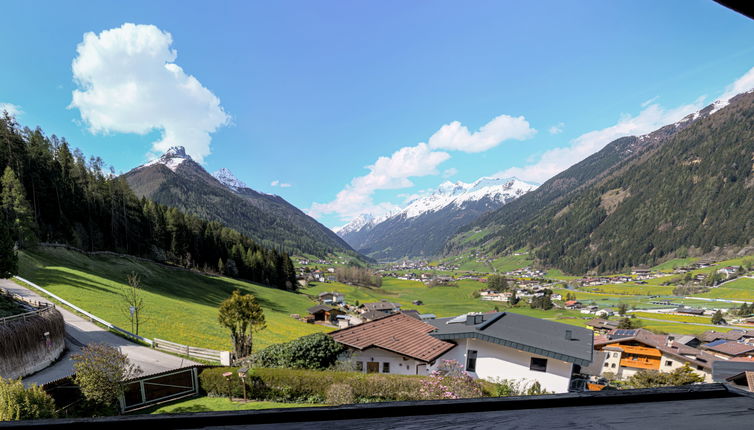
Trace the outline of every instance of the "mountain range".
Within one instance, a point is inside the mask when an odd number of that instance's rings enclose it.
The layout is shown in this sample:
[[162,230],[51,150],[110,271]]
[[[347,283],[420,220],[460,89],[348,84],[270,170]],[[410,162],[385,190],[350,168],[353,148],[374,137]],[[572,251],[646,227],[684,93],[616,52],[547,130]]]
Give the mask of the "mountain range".
[[349,223],[335,231],[355,249],[367,256],[379,260],[395,260],[406,257],[425,257],[437,255],[441,252],[445,243],[460,227],[473,221],[483,214],[499,207],[535,189],[536,185],[524,182],[516,178],[482,178],[472,183],[452,182],[444,182],[431,194],[415,199],[402,210],[377,218],[369,214],[362,214]]
[[280,197],[255,191],[239,180],[228,169],[222,169],[212,175],[186,153],[184,147],[172,147],[159,158],[129,171],[124,176],[130,187],[140,198],[145,197],[158,203],[173,207],[207,220],[217,221],[237,230],[265,246],[294,253],[305,253],[320,256],[340,252],[356,255],[349,245],[329,229]]
[[748,245],[754,235],[754,127],[754,93],[739,94],[727,102],[717,102],[676,122],[646,135],[623,137],[608,144],[603,149],[552,178],[535,190],[461,228],[445,245],[444,254],[452,256],[473,248],[496,254],[505,254],[523,247],[530,248],[541,263],[573,273],[620,271],[641,264],[654,264],[672,257],[699,255],[726,248],[740,250]]

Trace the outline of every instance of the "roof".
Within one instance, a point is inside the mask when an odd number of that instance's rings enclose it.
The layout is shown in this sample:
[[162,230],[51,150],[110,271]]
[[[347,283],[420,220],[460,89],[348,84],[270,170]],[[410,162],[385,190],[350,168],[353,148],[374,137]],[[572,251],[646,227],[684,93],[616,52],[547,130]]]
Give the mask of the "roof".
[[754,345],[752,345],[731,341],[725,341],[721,343],[708,344],[701,347],[713,351],[721,353],[726,355],[735,356],[744,354],[754,352]]
[[745,371],[727,378],[726,377],[726,381],[733,383],[737,385],[742,386],[750,391],[754,391],[754,372],[750,371]]
[[359,316],[365,320],[375,320],[386,317],[386,316],[390,316],[391,314],[380,311],[370,311],[363,313]]
[[602,351],[595,351],[593,354],[593,359],[592,363],[588,366],[581,368],[581,373],[586,375],[595,376],[600,376],[603,370],[603,366],[607,353]]
[[643,329],[616,329],[609,332],[606,337],[595,340],[595,347],[609,344],[632,341],[636,341],[654,347],[667,344],[667,336],[655,334]]
[[591,326],[597,328],[604,328],[615,329],[618,325],[618,321],[613,321],[605,320],[600,318],[596,318],[587,322],[586,325]]
[[335,309],[331,307],[326,305],[323,305],[319,304],[321,305],[316,305],[307,309],[307,313],[308,312],[312,314],[322,311],[326,311],[325,312]]
[[672,342],[670,346],[662,345],[657,346],[658,349],[665,354],[669,355],[681,360],[697,366],[700,366],[705,369],[712,369],[714,363],[721,360],[720,358],[714,355],[686,345],[676,342]]
[[734,359],[730,360],[719,360],[715,362],[712,367],[712,373],[713,381],[718,382],[723,382],[728,378],[746,371],[754,371],[754,362],[750,361],[740,361]]
[[711,342],[718,339],[733,340],[737,340],[744,336],[744,330],[732,330],[728,332],[717,332],[713,330],[708,330],[710,331],[706,331],[699,336],[699,339],[703,342]]
[[390,310],[400,308],[399,304],[388,302],[375,302],[371,303],[365,303],[361,306],[369,311]]
[[503,311],[494,313],[473,315],[463,315],[453,318],[444,318],[427,321],[438,329],[431,335],[439,339],[448,340],[474,338],[532,353],[585,366],[592,362],[593,346],[593,331],[584,328]]
[[454,344],[435,338],[428,334],[435,329],[432,325],[402,313],[398,313],[380,319],[330,333],[333,339],[340,343],[359,350],[375,347],[394,352],[398,354],[425,362],[431,362],[455,346]]
[[320,298],[327,295],[340,296],[344,296],[344,294],[343,293],[335,292],[321,292],[323,293],[319,293],[318,297],[320,297]]
[[569,300],[564,303],[565,306],[572,306],[576,304],[579,304],[580,302],[576,300]]

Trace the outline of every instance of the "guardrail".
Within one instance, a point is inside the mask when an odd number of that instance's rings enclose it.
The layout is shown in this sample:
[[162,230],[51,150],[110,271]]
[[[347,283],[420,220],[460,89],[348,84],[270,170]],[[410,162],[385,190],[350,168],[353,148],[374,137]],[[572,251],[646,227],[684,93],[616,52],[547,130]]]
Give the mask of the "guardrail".
[[186,356],[190,358],[198,358],[207,361],[222,362],[223,351],[219,351],[210,349],[194,347],[164,340],[156,338],[155,337],[153,347],[158,350],[174,353]]
[[97,321],[108,328],[121,333],[132,338],[142,341],[152,346],[154,342],[151,340],[135,334],[116,326],[80,308],[30,281],[18,276],[14,276],[14,278],[36,289],[53,298],[63,304],[73,309],[89,318],[93,321]]

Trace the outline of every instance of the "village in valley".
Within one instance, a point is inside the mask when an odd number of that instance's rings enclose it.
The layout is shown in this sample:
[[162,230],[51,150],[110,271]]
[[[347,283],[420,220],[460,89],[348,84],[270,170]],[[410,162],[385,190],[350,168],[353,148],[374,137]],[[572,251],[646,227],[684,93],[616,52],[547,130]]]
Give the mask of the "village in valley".
[[[382,264],[373,273],[383,278],[379,287],[338,282],[335,269],[327,260],[299,266],[299,279],[304,291],[320,291],[310,296],[316,303],[301,321],[338,328],[331,336],[351,350],[359,371],[427,375],[434,364],[449,358],[459,361],[472,376],[483,379],[519,379],[538,384],[551,392],[565,392],[570,390],[618,388],[643,369],[670,374],[686,371],[712,383],[716,364],[754,362],[754,290],[749,289],[753,284],[754,258],[743,257],[717,261],[705,259],[680,259],[652,268],[642,266],[623,274],[575,277],[526,265],[495,274],[461,269],[458,264],[421,260]],[[429,303],[447,292],[463,290],[477,305],[469,304],[470,311],[457,315],[446,314],[442,305]],[[540,340],[542,333],[570,333],[572,340],[560,350],[555,340]],[[547,370],[534,370],[534,360],[543,354],[551,363]],[[445,350],[437,341],[456,345]],[[490,264],[490,259],[479,258],[475,263]],[[366,295],[375,301],[356,301]],[[541,331],[527,331],[545,324]],[[405,287],[391,289],[396,282]]]

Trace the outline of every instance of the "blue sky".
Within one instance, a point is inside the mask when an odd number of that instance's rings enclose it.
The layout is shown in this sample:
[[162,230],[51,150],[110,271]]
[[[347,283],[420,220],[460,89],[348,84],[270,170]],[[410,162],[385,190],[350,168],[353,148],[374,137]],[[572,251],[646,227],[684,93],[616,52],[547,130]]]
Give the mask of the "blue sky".
[[539,183],[622,135],[645,133],[733,92],[754,87],[754,22],[709,0],[577,2],[442,1],[383,1],[161,2],[4,2],[0,25],[3,54],[0,70],[0,103],[11,104],[22,124],[62,136],[89,155],[100,155],[118,171],[126,172],[173,143],[183,144],[210,172],[225,166],[254,189],[280,195],[329,226],[341,225],[362,211],[380,212],[400,206],[406,198],[450,180],[470,182],[482,176],[513,175]]

